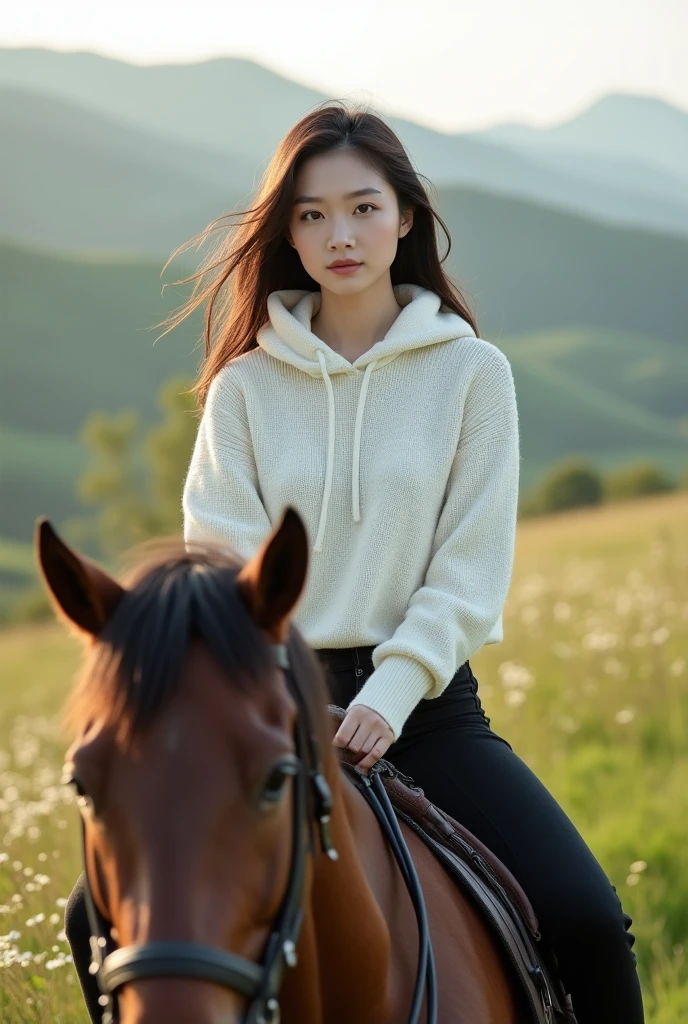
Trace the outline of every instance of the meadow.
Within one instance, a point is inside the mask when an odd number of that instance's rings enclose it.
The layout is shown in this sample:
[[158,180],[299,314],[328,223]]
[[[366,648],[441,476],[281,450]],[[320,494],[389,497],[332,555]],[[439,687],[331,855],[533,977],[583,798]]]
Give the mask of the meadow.
[[[688,491],[523,521],[519,525],[514,576],[504,615],[505,642],[484,649],[470,659],[493,730],[505,736],[559,800],[599,859],[631,917],[648,1024],[688,1024],[688,871],[688,509]],[[63,931],[63,907],[80,867],[78,812],[71,792],[60,784],[62,757],[69,740],[60,730],[59,711],[79,661],[79,646],[58,624],[12,627],[0,632],[0,1019],[7,1024],[83,1024],[87,1020]]]

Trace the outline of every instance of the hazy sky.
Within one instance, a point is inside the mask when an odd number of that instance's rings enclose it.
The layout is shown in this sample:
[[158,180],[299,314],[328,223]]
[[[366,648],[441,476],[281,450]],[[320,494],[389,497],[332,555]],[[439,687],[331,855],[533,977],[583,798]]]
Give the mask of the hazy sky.
[[223,55],[249,57],[333,97],[370,99],[383,112],[402,114],[443,130],[473,130],[512,119],[543,127],[569,118],[609,91],[655,95],[688,110],[688,0],[473,0],[471,4],[455,0],[237,0],[118,0],[114,4],[82,0],[15,0],[0,21],[0,45],[91,50],[140,63],[194,61]]

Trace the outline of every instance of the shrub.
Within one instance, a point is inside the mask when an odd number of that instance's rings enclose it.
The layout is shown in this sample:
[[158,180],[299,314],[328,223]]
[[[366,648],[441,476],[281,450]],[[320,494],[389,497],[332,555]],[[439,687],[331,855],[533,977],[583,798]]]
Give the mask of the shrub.
[[535,510],[544,513],[582,506],[598,505],[602,502],[603,494],[602,480],[597,471],[583,459],[573,457],[565,460],[551,469],[534,494],[523,502],[525,514],[533,514]]
[[612,471],[605,476],[603,483],[604,495],[606,500],[615,500],[631,498],[643,495],[660,493],[674,490],[676,486],[675,482],[668,477],[661,468],[650,460],[631,463]]

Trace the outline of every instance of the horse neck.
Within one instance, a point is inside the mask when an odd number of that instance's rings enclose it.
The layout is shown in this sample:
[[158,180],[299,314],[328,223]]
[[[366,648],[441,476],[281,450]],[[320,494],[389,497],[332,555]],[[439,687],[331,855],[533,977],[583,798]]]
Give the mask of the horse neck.
[[363,797],[341,771],[334,753],[325,770],[332,789],[333,805],[331,824],[333,844],[339,855],[338,861],[331,861],[320,850],[316,833],[317,858],[312,868],[312,888],[299,943],[299,968],[285,978],[281,1000],[286,1021],[307,1021],[311,1024],[376,1024],[389,1019],[390,996],[389,983],[391,940],[384,909],[376,898],[363,863],[379,878],[389,869],[378,823]]

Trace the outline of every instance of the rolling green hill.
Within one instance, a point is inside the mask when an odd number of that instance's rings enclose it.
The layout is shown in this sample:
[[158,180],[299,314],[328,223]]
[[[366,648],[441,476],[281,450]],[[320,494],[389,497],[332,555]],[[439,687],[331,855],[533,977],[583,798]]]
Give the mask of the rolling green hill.
[[[511,362],[518,398],[524,460],[522,488],[527,489],[550,463],[569,453],[585,455],[602,471],[639,458],[652,459],[674,476],[688,468],[688,350],[673,349],[653,339],[591,327],[565,332],[549,332],[500,339],[499,345]],[[652,364],[654,389],[645,394],[638,387],[637,374]],[[664,411],[655,408],[656,396],[665,387],[669,400]],[[664,360],[650,354],[654,351],[663,352]]]
[[155,418],[155,396],[161,384],[178,371],[193,378],[199,356],[193,350],[200,331],[200,318],[154,344],[158,331],[148,330],[182,300],[182,289],[167,288],[162,297],[159,262],[57,259],[14,246],[0,246],[0,422],[0,536],[29,539],[36,514],[49,514],[58,521],[75,510],[74,481],[87,456],[76,435],[87,414],[96,409],[115,413],[122,408],[137,409],[148,423]]
[[[620,415],[631,413],[632,423],[647,429],[656,429],[664,435],[669,421],[688,437],[688,391],[686,387],[686,371],[688,347],[673,346],[653,336],[608,329],[602,332],[591,329],[532,332],[527,336],[512,338],[502,344],[512,363],[544,368],[568,380],[570,387],[578,389],[585,387],[591,401],[598,392],[604,395],[604,409],[614,407]],[[590,373],[590,366],[594,366],[594,378]]]
[[[149,329],[183,298],[182,288],[162,291],[157,262],[60,259],[6,244],[0,247],[0,349],[4,372],[0,384],[0,485],[2,489],[0,536],[29,540],[36,514],[48,514],[56,521],[77,510],[73,484],[87,457],[76,435],[86,416],[93,410],[137,409],[148,424],[157,419],[156,396],[161,384],[174,374],[194,375],[201,350],[193,350],[200,333],[200,316],[155,344],[156,331]],[[604,309],[594,311],[604,292],[604,280],[590,273],[588,292],[583,290],[585,267],[577,268],[578,299],[582,323],[564,330],[558,325],[573,318],[574,309],[565,305],[571,278],[559,267],[546,278],[544,258],[538,273],[517,260],[516,243],[512,244],[512,264],[503,252],[489,265],[487,245],[482,249],[483,270],[462,275],[474,287],[490,272],[490,287],[478,290],[483,323],[498,317],[487,301],[498,294],[509,308],[508,323],[531,322],[529,331],[480,331],[504,350],[513,365],[519,403],[524,461],[522,484],[527,489],[549,463],[572,451],[589,454],[602,468],[647,455],[675,473],[688,463],[688,347],[679,334],[666,340],[684,296],[676,294],[672,308],[646,310],[645,320],[656,317],[655,332],[631,330],[628,324],[641,318],[643,297],[605,310],[610,326],[591,326],[593,314],[603,319]],[[502,215],[476,230],[476,237],[494,236],[500,223],[505,247],[518,215],[525,223],[529,210],[509,211],[505,201]],[[547,216],[563,216],[536,210],[529,238],[549,222],[549,234],[523,248],[533,258],[555,234]],[[600,226],[581,224],[582,248],[600,246]],[[621,265],[640,259],[640,241],[630,237]],[[464,223],[485,198],[465,196]],[[657,257],[665,241],[673,253],[674,241],[650,237],[645,240]],[[648,304],[662,300],[661,282],[647,290]],[[610,278],[618,280],[621,271],[614,265]],[[477,254],[465,248],[463,261]],[[572,265],[573,249],[565,254]],[[598,251],[599,274],[604,268]]]
[[0,205],[0,234],[29,244],[62,250],[121,251],[132,253],[169,254],[181,238],[200,232],[213,217],[232,209],[253,186],[253,173],[243,160],[228,153],[216,153],[158,138],[68,102],[17,89],[0,86],[0,135],[4,141],[0,173],[0,193],[13,199]]
[[688,241],[638,229],[613,227],[537,203],[458,188],[440,191],[440,209],[452,235],[452,250],[447,263],[475,298],[482,335],[497,341],[501,335],[592,325],[659,338],[684,348],[688,342]]
[[199,356],[191,354],[200,330],[200,318],[154,344],[158,331],[150,329],[183,299],[182,289],[167,288],[161,296],[160,262],[150,260],[58,259],[12,245],[0,245],[0,349],[4,371],[0,395],[0,422],[4,427],[37,433],[75,434],[89,411],[96,409],[114,412],[123,407],[139,409],[150,418],[155,410],[155,393],[162,382],[176,372],[194,373]]

